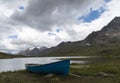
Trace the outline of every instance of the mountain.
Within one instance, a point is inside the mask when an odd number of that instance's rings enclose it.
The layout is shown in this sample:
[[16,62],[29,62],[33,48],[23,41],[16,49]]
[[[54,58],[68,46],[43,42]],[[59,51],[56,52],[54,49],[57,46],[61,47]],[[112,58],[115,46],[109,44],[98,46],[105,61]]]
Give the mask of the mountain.
[[[41,50],[37,48],[35,48],[32,50],[28,49],[20,52],[21,55],[38,56],[52,56],[50,55],[55,56],[69,55],[73,55],[77,54],[75,55],[81,54],[86,51],[88,51],[90,48],[87,47],[92,47],[97,46],[97,47],[101,46],[105,46],[118,45],[120,44],[120,17],[115,17],[109,24],[104,27],[99,31],[93,32],[87,36],[84,40],[80,41],[73,42],[67,41],[69,42],[62,42],[58,45],[56,47],[46,48],[45,46],[45,48]],[[94,48],[91,52],[92,54],[93,50],[97,50],[95,49]],[[100,48],[103,49],[103,48],[104,47]]]
[[17,55],[21,55],[30,56],[38,56],[40,53],[42,51],[48,48],[46,47],[41,47],[39,48],[35,47],[33,48],[29,48],[25,50],[20,51]]

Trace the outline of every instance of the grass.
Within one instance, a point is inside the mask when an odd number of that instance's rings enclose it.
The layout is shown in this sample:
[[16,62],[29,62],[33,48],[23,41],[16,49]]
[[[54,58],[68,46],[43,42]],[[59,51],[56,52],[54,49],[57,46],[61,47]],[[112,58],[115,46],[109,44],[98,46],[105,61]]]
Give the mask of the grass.
[[[84,80],[84,82],[82,83],[120,83],[120,63],[119,65],[120,61],[120,58],[116,58],[114,57],[113,59],[109,58],[108,59],[104,57],[102,58],[102,57],[98,59],[102,59],[101,60],[97,61],[98,60],[94,61],[93,60],[89,63],[83,64],[84,65],[83,66],[88,66],[90,67],[76,68],[71,68],[71,72],[75,74],[80,75]],[[103,75],[105,74],[100,74],[101,72],[107,74],[107,76]],[[86,79],[90,81],[88,82],[86,82],[85,78],[88,78]],[[82,65],[80,65],[78,66],[82,66]],[[74,63],[73,65],[75,65]],[[90,80],[91,79],[93,80]]]
[[13,58],[19,58],[26,57],[28,56],[17,55],[7,54],[0,52],[0,59],[4,59]]
[[[77,78],[73,76],[72,76],[68,75],[70,76],[65,76],[55,75],[52,77],[45,77],[44,75],[36,74],[31,73],[26,71],[20,71],[18,72],[13,72],[15,73],[9,72],[0,74],[0,82],[3,83],[8,83],[6,82],[13,83],[18,83],[16,82],[21,83],[74,83],[75,79],[76,80],[78,81],[78,78]],[[74,80],[72,80],[73,78]],[[78,83],[77,81],[76,83]]]
[[[37,74],[25,71],[11,72],[1,73],[0,76],[0,83],[8,83],[6,82],[13,83],[120,83],[120,67],[119,62],[120,64],[120,58],[116,58],[114,57],[113,59],[105,57],[101,57],[97,58],[96,59],[96,60],[88,59],[86,59],[90,61],[89,62],[84,64],[71,64],[70,73],[75,74],[80,76],[81,77],[77,77],[70,74],[71,75],[65,76],[59,75],[55,75],[51,77],[45,77],[45,75]],[[99,73],[102,72],[108,75],[109,76],[106,76]],[[71,66],[77,66],[81,68],[75,68]],[[87,66],[89,67],[84,67]],[[98,60],[99,59],[99,62]],[[83,67],[80,67],[81,66]]]
[[44,75],[29,73],[31,72],[22,71],[18,71],[20,72],[16,72],[12,73],[14,72],[9,72],[0,74],[0,83],[8,83],[6,82],[11,83],[119,83],[120,78],[116,76],[114,77],[106,77],[94,76],[86,75],[79,77],[74,76],[70,75],[66,76],[55,75],[52,77],[45,77]]
[[[87,61],[89,62],[78,66],[83,66],[81,65],[86,66],[90,66],[86,68],[75,69],[74,67],[72,70],[73,73],[78,73],[82,75],[82,74],[85,75],[96,75],[100,72],[104,72],[110,74],[120,75],[120,63],[119,65],[120,61],[120,57],[112,57],[114,58],[110,57],[100,57],[96,58],[93,59],[91,58],[92,59],[88,58],[88,60],[86,57],[86,60],[84,58],[84,62],[85,61]],[[79,65],[77,64],[72,64],[75,65]]]
[[120,46],[118,45],[119,46],[113,45],[109,46],[95,46],[81,47],[71,47],[71,49],[68,45],[68,47],[62,47],[59,49],[54,50],[56,51],[51,52],[44,56],[119,56],[120,54],[120,50],[119,52]]

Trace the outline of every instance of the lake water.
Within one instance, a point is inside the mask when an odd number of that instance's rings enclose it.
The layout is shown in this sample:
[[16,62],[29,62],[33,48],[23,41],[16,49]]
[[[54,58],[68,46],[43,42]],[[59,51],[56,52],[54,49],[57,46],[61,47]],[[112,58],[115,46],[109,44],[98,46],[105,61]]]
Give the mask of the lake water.
[[[21,70],[25,70],[25,64],[31,63],[40,64],[45,64],[58,61],[61,59],[65,59],[70,58],[68,59],[73,58],[87,58],[89,57],[84,57],[80,56],[78,57],[39,57],[25,58],[19,58],[5,59],[0,59],[0,72],[15,71]],[[86,62],[82,61],[71,61],[71,63],[76,63],[83,64]]]

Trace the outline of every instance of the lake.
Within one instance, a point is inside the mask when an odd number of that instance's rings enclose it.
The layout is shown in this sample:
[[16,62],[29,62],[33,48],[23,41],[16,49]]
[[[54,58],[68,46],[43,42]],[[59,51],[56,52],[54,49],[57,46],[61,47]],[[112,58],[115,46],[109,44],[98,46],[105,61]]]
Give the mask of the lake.
[[[24,58],[19,58],[5,59],[0,59],[0,72],[16,71],[21,70],[25,70],[25,64],[31,63],[40,64],[45,64],[53,62],[60,61],[60,59],[68,59],[75,58],[79,59],[80,57],[80,59],[85,58],[90,58],[88,57],[79,56],[76,56],[72,57],[38,57]],[[76,63],[83,64],[86,62],[84,61],[74,61],[76,60],[73,61],[72,59],[70,63]]]

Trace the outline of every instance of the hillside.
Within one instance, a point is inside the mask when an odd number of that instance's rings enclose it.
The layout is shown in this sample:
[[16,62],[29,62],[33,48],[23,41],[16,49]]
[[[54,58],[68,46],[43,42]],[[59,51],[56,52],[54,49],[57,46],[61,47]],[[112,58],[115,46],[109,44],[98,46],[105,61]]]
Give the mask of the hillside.
[[25,57],[26,56],[18,55],[20,56],[16,55],[8,54],[0,52],[0,59],[13,58]]
[[6,58],[11,57],[12,59],[12,55],[8,54],[7,54],[0,52],[0,60],[2,58]]

